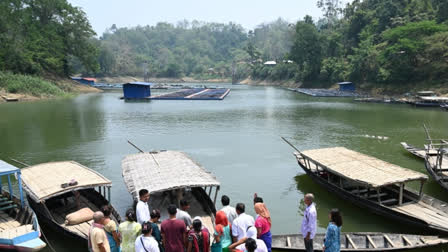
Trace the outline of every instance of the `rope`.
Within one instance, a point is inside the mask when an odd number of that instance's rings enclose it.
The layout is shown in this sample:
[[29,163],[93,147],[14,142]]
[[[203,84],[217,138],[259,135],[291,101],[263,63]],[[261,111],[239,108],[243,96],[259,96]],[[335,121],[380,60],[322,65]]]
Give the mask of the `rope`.
[[49,247],[53,252],[57,252],[56,251],[51,245],[49,241],[46,237],[41,227],[40,226],[39,224],[39,228],[41,233]]

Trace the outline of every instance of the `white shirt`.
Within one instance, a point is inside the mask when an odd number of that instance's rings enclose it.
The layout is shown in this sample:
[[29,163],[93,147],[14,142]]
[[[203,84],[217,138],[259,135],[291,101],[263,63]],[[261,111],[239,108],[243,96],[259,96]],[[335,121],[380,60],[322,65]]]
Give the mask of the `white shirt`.
[[184,211],[180,209],[177,209],[176,218],[177,219],[184,221],[186,227],[190,227],[192,225],[192,221],[191,217],[188,212]]
[[150,213],[149,209],[148,204],[140,200],[139,200],[136,207],[136,212],[137,222],[141,224],[146,221],[150,221]]
[[[135,252],[147,252],[145,251],[152,252],[160,252],[159,249],[158,244],[154,237],[150,236],[151,237],[146,237],[142,235],[141,235],[137,237],[135,241]],[[143,240],[143,245],[142,243]]]
[[253,217],[244,213],[242,213],[233,221],[232,226],[232,236],[237,237],[237,240],[239,240],[245,237],[246,237],[246,232],[248,227],[250,226],[254,226],[255,221]]
[[[266,246],[264,241],[260,239],[256,239],[257,249],[256,247],[255,252],[268,252],[267,246]],[[244,243],[238,246],[235,248],[241,251],[246,251],[246,248]]]
[[225,212],[226,215],[229,222],[229,223],[233,223],[233,222],[238,216],[236,212],[235,208],[228,205],[226,206],[225,206],[220,210],[224,212]]
[[310,239],[313,239],[316,233],[317,221],[317,214],[316,210],[315,205],[314,203],[311,203],[305,210],[301,228],[302,234],[304,238],[305,238],[308,232],[310,233]]

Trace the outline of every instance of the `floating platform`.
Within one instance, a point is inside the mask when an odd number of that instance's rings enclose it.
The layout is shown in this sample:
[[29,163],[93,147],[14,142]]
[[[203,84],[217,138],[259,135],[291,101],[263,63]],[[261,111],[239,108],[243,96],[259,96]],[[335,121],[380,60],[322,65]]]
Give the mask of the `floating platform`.
[[154,100],[223,100],[229,93],[231,89],[219,88],[214,89],[202,88],[193,88],[191,89],[185,89],[174,92],[158,95],[148,97],[147,99]]
[[316,97],[356,97],[360,95],[355,92],[349,91],[332,90],[328,89],[311,89],[301,88],[291,89],[293,88],[289,89],[289,90],[311,96]]

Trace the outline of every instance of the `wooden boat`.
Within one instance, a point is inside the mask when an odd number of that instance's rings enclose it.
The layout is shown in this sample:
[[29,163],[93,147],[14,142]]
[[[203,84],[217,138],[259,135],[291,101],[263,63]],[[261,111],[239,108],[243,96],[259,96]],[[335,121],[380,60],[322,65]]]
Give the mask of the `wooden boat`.
[[[436,236],[428,236],[405,234],[381,233],[357,232],[353,232],[351,233],[341,233],[341,251],[402,251],[411,249],[424,248],[446,244],[448,243],[448,239],[440,238]],[[272,235],[272,249],[279,251],[305,251],[303,236],[296,234],[291,235]],[[315,251],[322,251],[322,246],[324,242],[325,234],[316,234],[316,235],[313,241]]]
[[438,148],[431,151],[427,151],[425,158],[425,167],[428,172],[435,181],[446,190],[448,190],[448,144],[446,140],[440,140],[443,142],[440,144],[434,144],[431,146],[437,146]]
[[437,150],[433,148],[429,145],[425,145],[424,148],[419,148],[412,145],[408,144],[405,142],[401,142],[400,144],[409,152],[417,157],[422,158],[420,159],[425,159],[426,155],[428,151],[432,153],[437,153]]
[[[300,167],[310,176],[312,180],[338,196],[359,206],[370,209],[377,214],[392,218],[407,224],[414,225],[429,232],[448,234],[448,203],[423,194],[423,186],[428,177],[424,174],[394,165],[370,156],[341,147],[318,149],[301,152],[297,150],[294,154]],[[420,182],[420,189],[418,193],[404,186],[411,182]]]
[[[108,205],[110,201],[110,195],[111,181],[100,174],[74,161],[65,161],[61,162],[53,162],[40,164],[28,167],[22,169],[24,189],[27,193],[28,202],[37,214],[40,220],[45,223],[56,232],[63,233],[68,236],[77,239],[85,241],[87,239],[90,227],[93,220],[86,221],[76,225],[71,225],[65,224],[65,219],[67,215],[85,207],[90,208],[93,212],[97,211],[104,205]],[[117,212],[112,206],[112,211],[111,218],[118,223],[122,220]],[[73,180],[76,181],[76,185],[70,186],[68,183]],[[79,197],[77,202],[74,192],[79,192]]]
[[[213,230],[216,211],[215,206],[216,199],[220,184],[212,174],[207,171],[184,153],[176,151],[157,151],[155,152],[144,152],[126,156],[122,161],[122,170],[124,181],[128,190],[133,197],[134,201],[138,201],[139,198],[138,193],[141,189],[147,189],[150,194],[150,199],[148,203],[151,209],[159,209],[161,212],[161,220],[168,219],[167,207],[170,203],[179,206],[179,201],[183,198],[187,200],[190,204],[189,214],[193,217],[200,216],[204,225],[210,230]],[[215,188],[213,202],[211,199],[212,189]]]
[[[25,205],[23,192],[21,182],[21,173],[20,169],[0,160],[0,251],[38,251],[44,248],[46,245],[40,238],[40,227],[36,215],[32,210],[32,209]],[[14,194],[13,183],[11,179],[11,174],[17,178],[18,196],[17,198]],[[7,178],[9,191],[2,191],[1,182],[5,177]]]

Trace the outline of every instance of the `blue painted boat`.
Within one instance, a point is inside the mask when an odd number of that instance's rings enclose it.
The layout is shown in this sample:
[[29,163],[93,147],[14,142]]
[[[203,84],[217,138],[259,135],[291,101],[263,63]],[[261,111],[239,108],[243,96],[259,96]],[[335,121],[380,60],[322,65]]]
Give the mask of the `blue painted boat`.
[[[22,188],[21,173],[20,169],[5,162],[0,159],[0,251],[38,251],[44,248],[46,245],[40,238],[40,229],[36,215],[31,208],[26,205],[24,201],[24,197]],[[4,190],[1,184],[5,177],[8,182],[8,191]],[[11,176],[14,176],[18,183],[13,183]],[[13,194],[16,192],[18,193],[18,197]]]

